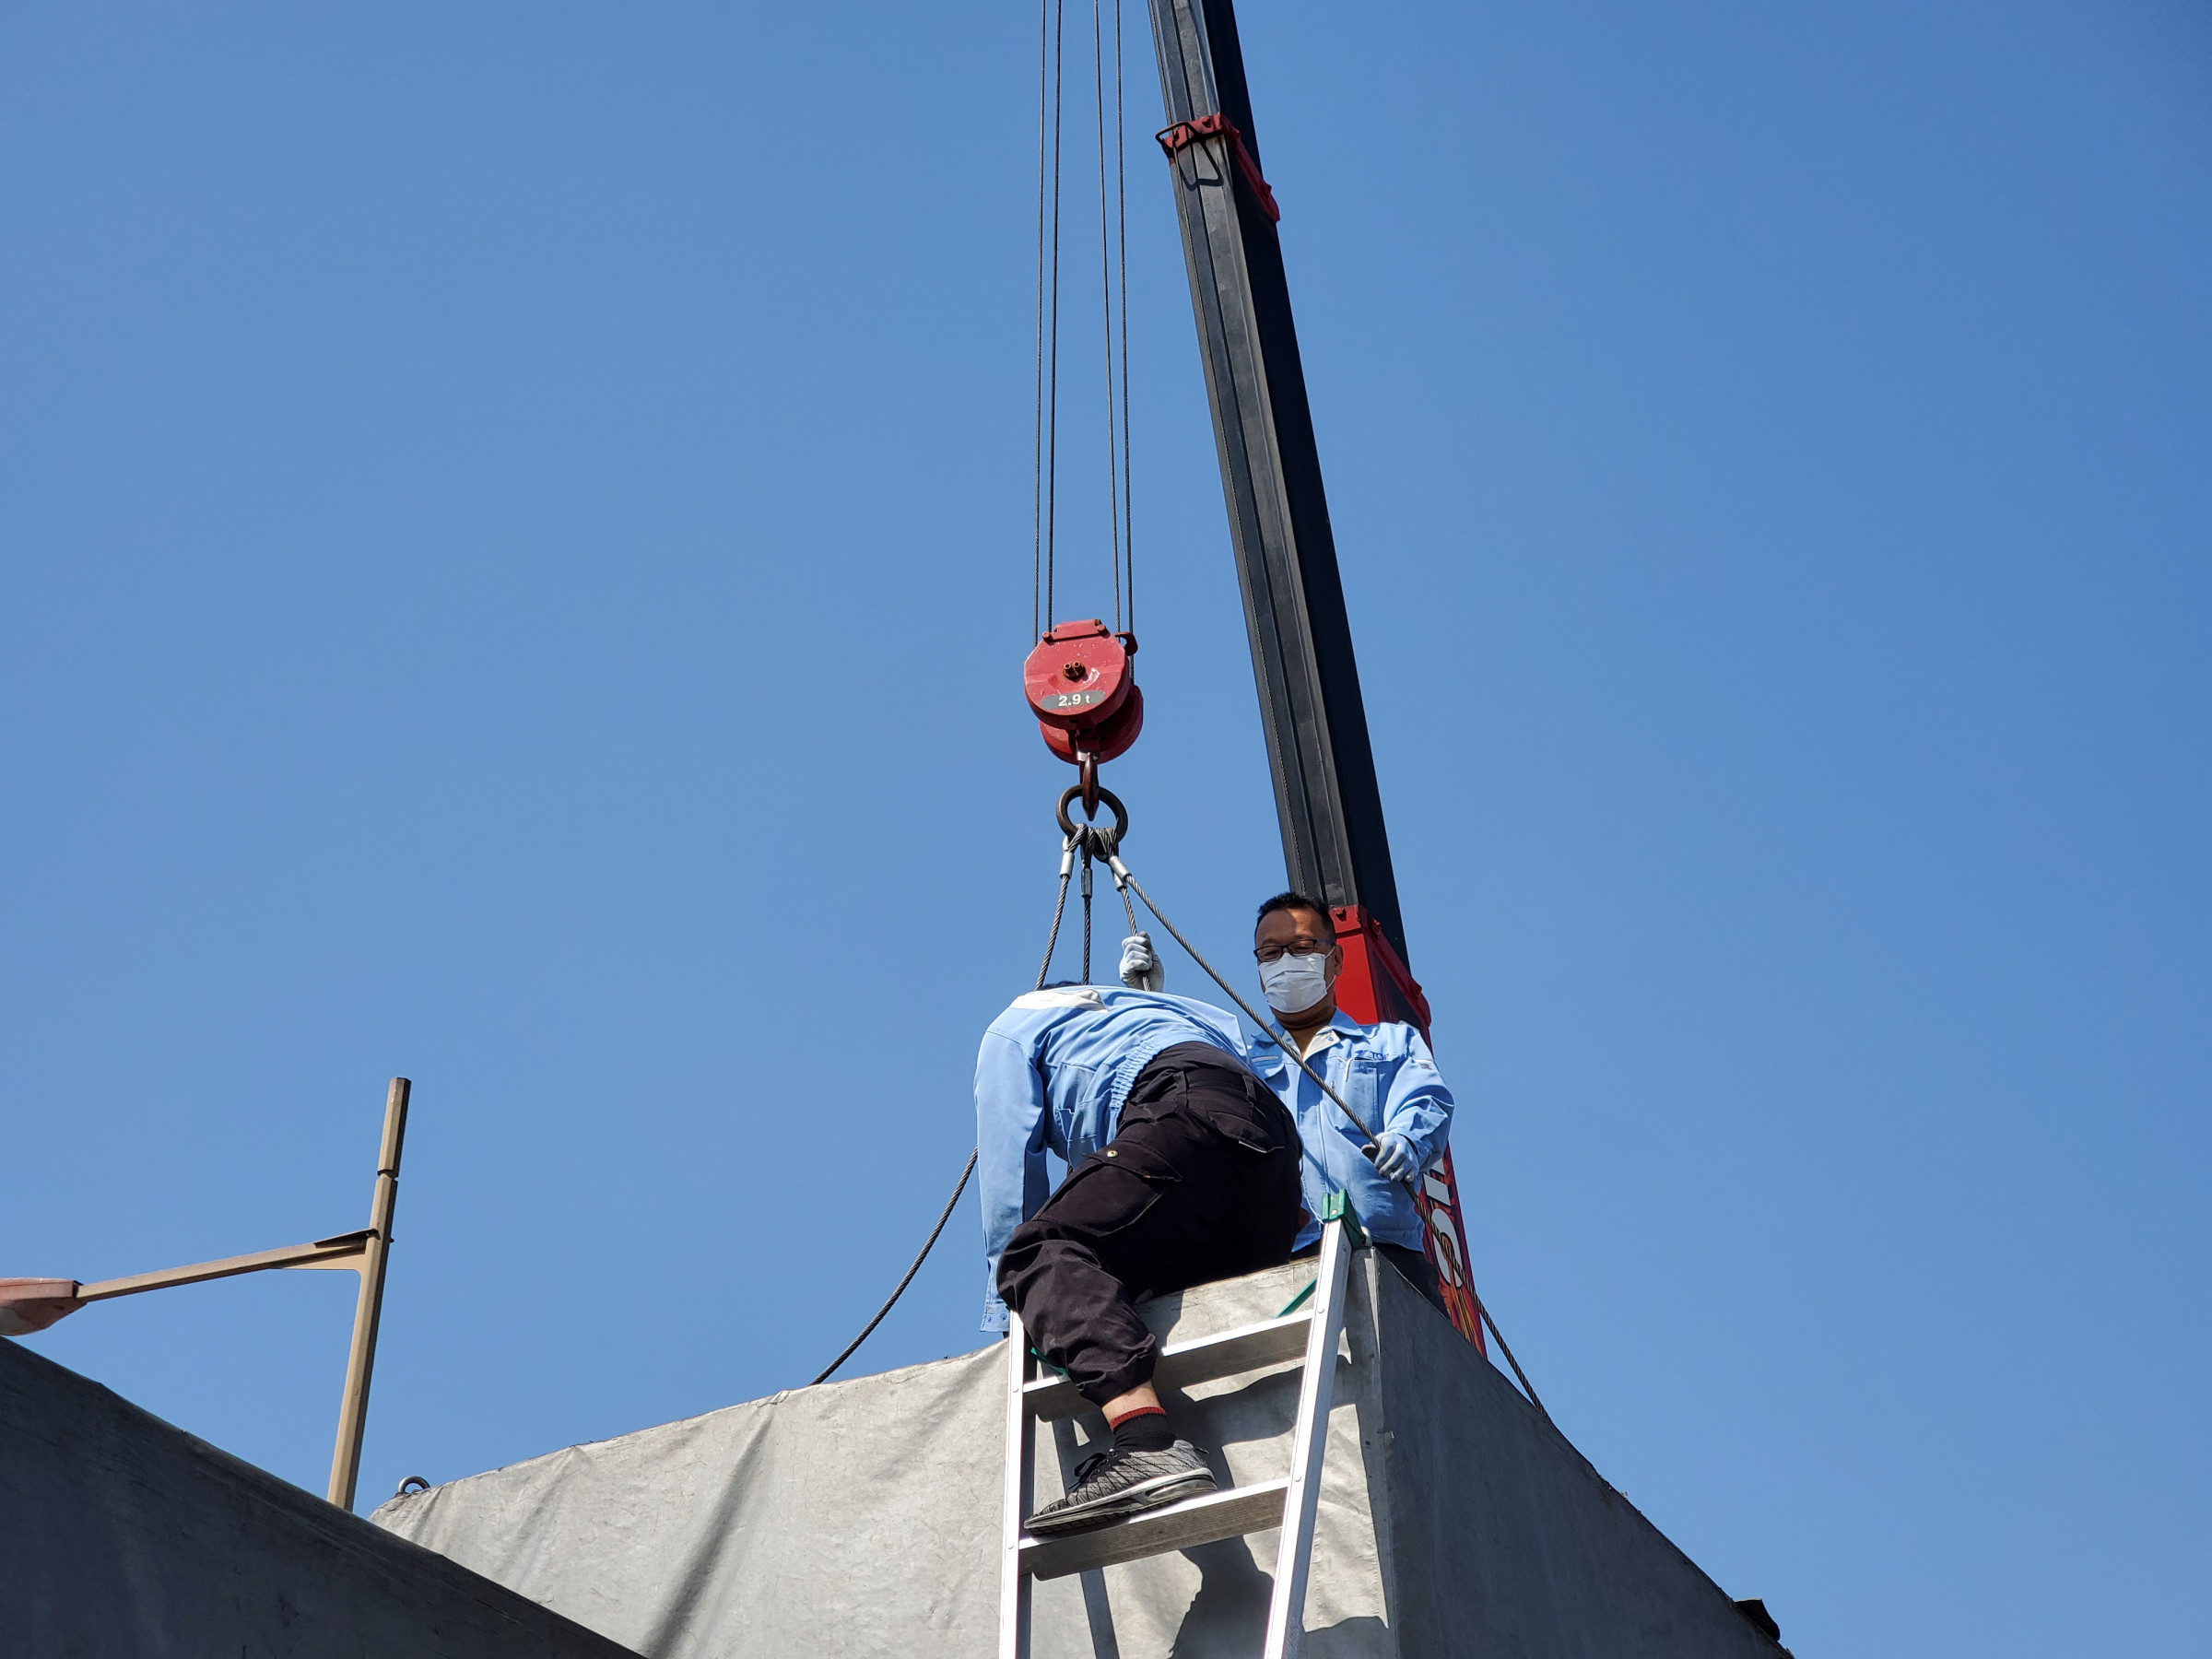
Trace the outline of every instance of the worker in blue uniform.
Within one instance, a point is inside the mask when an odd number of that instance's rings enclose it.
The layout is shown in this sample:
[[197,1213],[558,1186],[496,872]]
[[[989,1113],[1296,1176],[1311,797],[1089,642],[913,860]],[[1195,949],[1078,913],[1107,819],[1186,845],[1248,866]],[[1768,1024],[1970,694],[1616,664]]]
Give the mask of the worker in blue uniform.
[[[1334,989],[1344,960],[1328,912],[1318,901],[1292,891],[1265,900],[1255,921],[1254,951],[1262,988],[1276,1021],[1273,1031],[1253,1041],[1247,1056],[1253,1070],[1290,1109],[1304,1147],[1305,1208],[1319,1217],[1327,1194],[1343,1192],[1360,1225],[1381,1253],[1441,1312],[1444,1306],[1437,1272],[1423,1252],[1424,1226],[1405,1186],[1441,1158],[1447,1143],[1454,1103],[1419,1032],[1394,1020],[1364,1026],[1337,1009]],[[1363,1130],[1283,1051],[1286,1045],[1305,1060],[1377,1135],[1371,1147]],[[1297,1244],[1300,1254],[1318,1248],[1319,1223],[1309,1220]]]
[[[1123,986],[1055,986],[1019,996],[983,1035],[976,1068],[979,1160],[987,1272],[985,1329],[1006,1329],[1010,1306],[1040,1357],[1061,1370],[1109,1422],[1112,1443],[1078,1468],[1067,1496],[1030,1518],[1030,1532],[1041,1535],[1074,1532],[1217,1488],[1204,1452],[1174,1435],[1151,1380],[1159,1344],[1135,1311],[1137,1300],[1287,1261],[1302,1222],[1300,1144],[1288,1110],[1245,1065],[1243,1035],[1233,1016],[1200,1002],[1163,994],[1158,963],[1141,934],[1124,947]],[[1048,1153],[1068,1164],[1067,1177],[1048,1195]]]

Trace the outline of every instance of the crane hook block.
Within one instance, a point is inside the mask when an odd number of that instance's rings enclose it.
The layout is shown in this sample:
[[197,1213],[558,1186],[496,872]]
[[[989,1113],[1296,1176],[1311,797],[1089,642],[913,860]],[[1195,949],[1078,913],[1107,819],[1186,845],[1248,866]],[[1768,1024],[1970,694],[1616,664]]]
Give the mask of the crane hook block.
[[1079,765],[1086,754],[1098,763],[1116,758],[1135,743],[1143,724],[1143,699],[1135,683],[1133,660],[1137,645],[1133,634],[1113,632],[1099,618],[1056,624],[1024,662],[1024,689],[1047,747],[1063,760]]

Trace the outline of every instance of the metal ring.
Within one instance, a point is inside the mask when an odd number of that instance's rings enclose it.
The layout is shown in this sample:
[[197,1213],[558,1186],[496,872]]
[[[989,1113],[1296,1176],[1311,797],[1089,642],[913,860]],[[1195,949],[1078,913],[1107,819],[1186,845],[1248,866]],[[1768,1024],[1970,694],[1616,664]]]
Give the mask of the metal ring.
[[403,1478],[394,1493],[395,1498],[410,1496],[414,1492],[426,1491],[430,1488],[431,1484],[425,1477],[418,1476],[410,1476]]
[[[1130,822],[1127,809],[1112,792],[1100,786],[1098,791],[1100,800],[1112,810],[1116,822],[1112,833],[1114,844],[1118,845],[1126,837]],[[1083,794],[1082,785],[1071,785],[1060,795],[1056,809],[1056,818],[1059,825],[1066,835],[1073,837],[1079,833],[1077,826],[1070,816],[1069,807]],[[1082,830],[1088,831],[1093,827],[1087,821]]]

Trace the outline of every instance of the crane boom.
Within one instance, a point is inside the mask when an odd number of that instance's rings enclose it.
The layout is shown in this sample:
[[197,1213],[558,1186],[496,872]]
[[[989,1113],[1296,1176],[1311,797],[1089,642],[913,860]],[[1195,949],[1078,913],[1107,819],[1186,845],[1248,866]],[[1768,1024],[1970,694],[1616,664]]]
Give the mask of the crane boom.
[[[1430,1010],[1410,971],[1392,860],[1277,232],[1278,211],[1260,164],[1232,0],[1148,0],[1169,125],[1159,135],[1171,166],[1290,885],[1327,904],[1345,962],[1336,984],[1337,1006],[1359,1021],[1403,1020],[1428,1033]],[[1450,1151],[1416,1183],[1425,1246],[1455,1326],[1480,1349],[1485,1347]]]
[[1275,218],[1260,168],[1232,0],[1148,0],[1169,124],[1160,139],[1173,165],[1177,203],[1290,884],[1335,907],[1363,907],[1403,961],[1407,956],[1392,862]]

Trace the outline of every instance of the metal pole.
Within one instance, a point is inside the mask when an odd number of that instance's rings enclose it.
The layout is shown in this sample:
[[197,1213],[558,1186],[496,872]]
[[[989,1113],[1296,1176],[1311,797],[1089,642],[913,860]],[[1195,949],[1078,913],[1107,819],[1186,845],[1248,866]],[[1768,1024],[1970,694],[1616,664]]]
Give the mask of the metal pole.
[[360,1284],[328,1492],[329,1501],[350,1512],[355,1495],[378,1330],[411,1082],[406,1077],[394,1077],[389,1087],[368,1239],[359,1269]]

